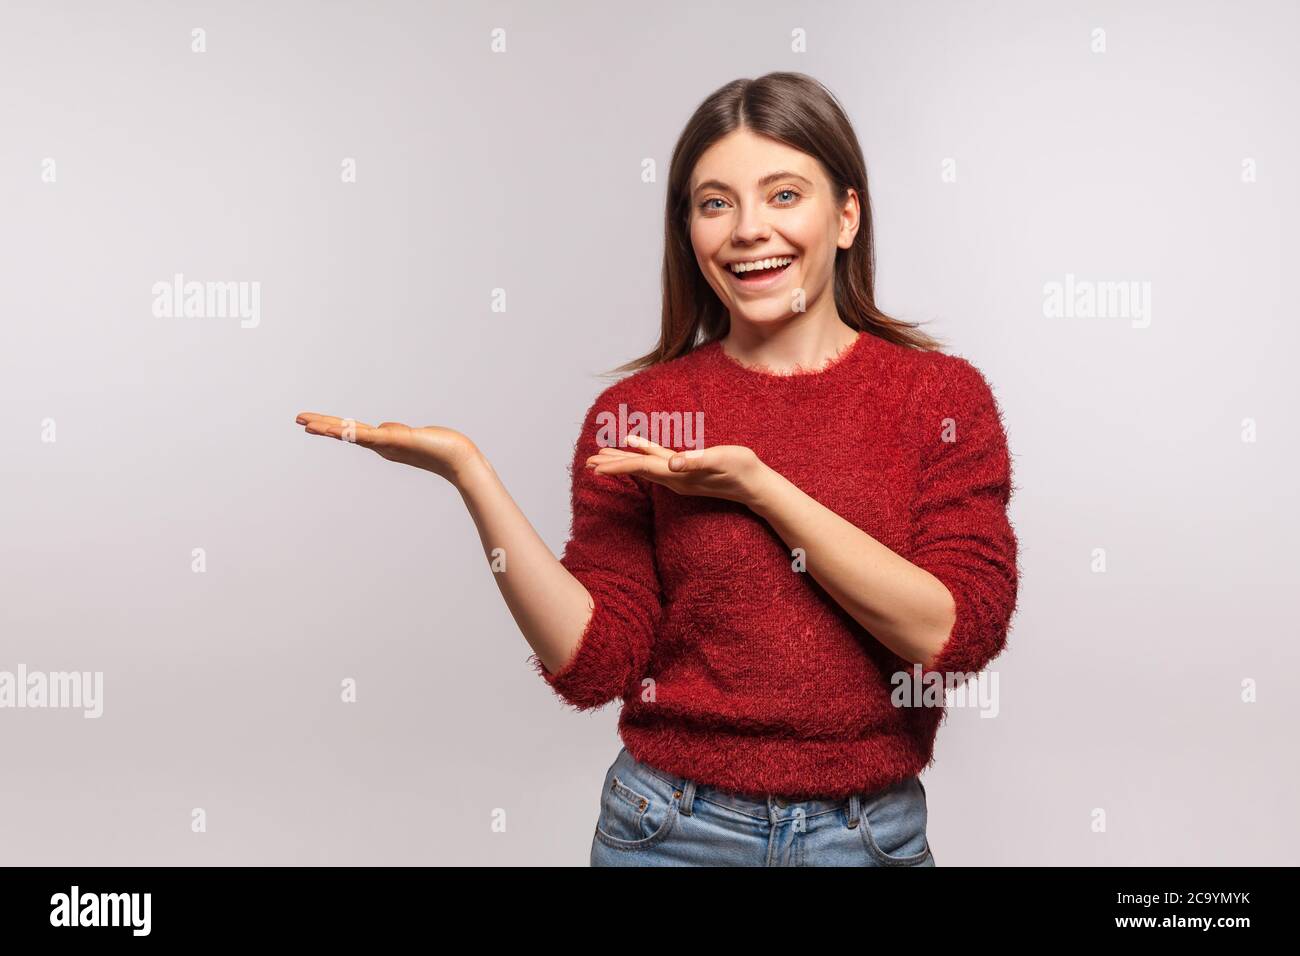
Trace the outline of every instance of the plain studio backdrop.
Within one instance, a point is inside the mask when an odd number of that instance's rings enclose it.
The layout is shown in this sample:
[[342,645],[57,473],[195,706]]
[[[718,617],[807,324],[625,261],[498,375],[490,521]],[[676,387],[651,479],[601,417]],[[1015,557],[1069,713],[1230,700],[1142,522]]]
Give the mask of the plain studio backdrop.
[[[297,411],[451,426],[473,437],[557,556],[569,533],[569,467],[581,417],[614,366],[648,350],[657,338],[664,188],[672,144],[696,104],[725,81],[775,70],[808,72],[843,101],[866,151],[876,217],[880,306],[937,334],[986,373],[1003,408],[1014,465],[1013,522],[1021,543],[1022,592],[1007,651],[997,659],[998,715],[951,709],[929,771],[930,839],[940,864],[1280,864],[1297,862],[1295,512],[1297,312],[1282,279],[1297,259],[1300,78],[1293,46],[1300,18],[1293,3],[1025,3],[344,4],[5,3],[0,30],[0,380],[4,436],[0,465],[0,671],[102,673],[102,716],[66,709],[0,708],[0,843],[5,864],[586,864],[604,772],[617,753],[617,702],[588,715],[566,710],[535,672],[457,491],[437,477],[301,431]],[[158,304],[175,276],[257,291],[257,312],[194,317]],[[1124,314],[1054,313],[1048,289],[1116,282],[1143,294]]]

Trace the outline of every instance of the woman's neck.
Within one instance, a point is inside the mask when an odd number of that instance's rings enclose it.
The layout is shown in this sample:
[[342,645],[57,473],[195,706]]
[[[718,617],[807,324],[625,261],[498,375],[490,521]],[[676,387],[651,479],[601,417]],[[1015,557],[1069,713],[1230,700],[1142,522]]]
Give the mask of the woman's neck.
[[798,320],[765,329],[752,323],[738,323],[733,320],[727,334],[719,340],[720,347],[727,356],[743,365],[762,369],[777,375],[822,368],[832,362],[856,341],[860,333],[835,316],[832,320],[813,324]]

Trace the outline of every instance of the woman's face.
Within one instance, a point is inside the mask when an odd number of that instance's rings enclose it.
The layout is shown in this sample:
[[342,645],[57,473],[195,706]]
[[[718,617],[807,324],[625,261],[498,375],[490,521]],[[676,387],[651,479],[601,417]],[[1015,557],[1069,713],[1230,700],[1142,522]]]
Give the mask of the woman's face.
[[[701,155],[690,181],[690,237],[698,263],[705,277],[735,321],[770,324],[802,311],[834,310],[833,275],[837,249],[850,247],[857,230],[859,213],[856,192],[851,189],[843,207],[835,204],[831,184],[816,158],[746,129],[739,129],[716,143]],[[793,259],[785,268],[736,275],[731,264],[772,257]]]

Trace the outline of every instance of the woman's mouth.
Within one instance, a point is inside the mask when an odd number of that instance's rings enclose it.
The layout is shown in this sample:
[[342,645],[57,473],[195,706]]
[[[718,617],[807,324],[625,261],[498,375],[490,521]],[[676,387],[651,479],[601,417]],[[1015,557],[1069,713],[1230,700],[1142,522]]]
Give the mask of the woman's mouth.
[[726,270],[733,283],[739,287],[747,289],[761,289],[776,285],[797,257],[793,256],[782,256],[764,260],[757,263],[747,265],[744,271],[738,273],[729,265]]

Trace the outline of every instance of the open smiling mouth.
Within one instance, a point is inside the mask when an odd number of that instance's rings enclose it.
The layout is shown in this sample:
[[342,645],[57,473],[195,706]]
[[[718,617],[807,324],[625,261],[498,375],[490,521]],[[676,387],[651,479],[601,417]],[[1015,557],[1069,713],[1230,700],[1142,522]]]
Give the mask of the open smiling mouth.
[[726,269],[733,281],[743,286],[749,285],[760,286],[773,281],[788,268],[798,257],[786,256],[769,260],[775,263],[764,268],[751,268],[738,274],[730,268]]

